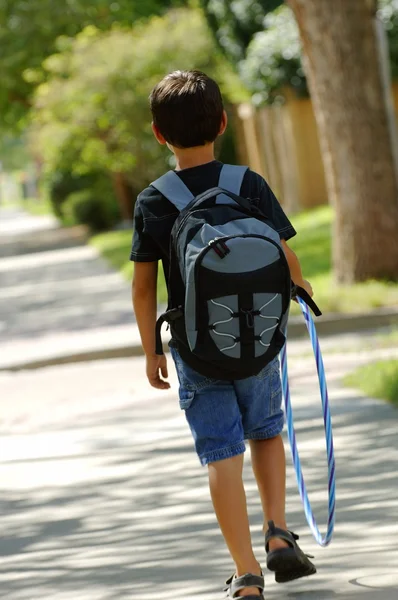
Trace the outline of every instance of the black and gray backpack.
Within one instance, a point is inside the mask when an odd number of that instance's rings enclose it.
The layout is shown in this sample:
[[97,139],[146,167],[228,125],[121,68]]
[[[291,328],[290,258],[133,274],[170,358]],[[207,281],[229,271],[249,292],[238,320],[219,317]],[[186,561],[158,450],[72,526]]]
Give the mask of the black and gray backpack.
[[247,167],[223,165],[218,187],[210,189],[195,198],[176,173],[172,170],[151,184],[180,211],[172,230],[170,249],[169,297],[168,310],[158,320],[156,331],[156,353],[163,354],[160,330],[164,321],[170,324],[173,342],[185,362],[203,375],[223,380],[238,380],[258,374],[280,351],[284,344],[291,294],[291,281],[289,269],[281,244],[280,238],[273,225],[252,201],[238,196]]

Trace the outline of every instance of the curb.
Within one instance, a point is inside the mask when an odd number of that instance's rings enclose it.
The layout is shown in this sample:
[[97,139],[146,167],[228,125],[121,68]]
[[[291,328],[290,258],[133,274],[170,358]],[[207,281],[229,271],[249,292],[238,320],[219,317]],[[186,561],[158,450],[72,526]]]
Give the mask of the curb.
[[[0,367],[0,372],[14,372],[24,370],[33,370],[47,367],[100,360],[135,357],[144,356],[140,342],[138,340],[134,343],[105,348],[88,350],[79,352],[24,361]],[[398,309],[379,309],[371,313],[352,315],[331,314],[323,316],[320,320],[315,321],[318,334],[322,336],[333,336],[339,334],[373,330],[394,325],[398,327]],[[308,335],[304,321],[301,316],[295,316],[290,318],[288,329],[288,339],[300,339]],[[167,343],[163,350],[168,351]]]
[[[351,333],[381,328],[395,325],[398,326],[398,308],[382,308],[369,313],[351,314],[330,313],[318,318],[314,319],[318,335],[331,336],[346,333]],[[302,316],[294,316],[289,320],[288,331],[288,337],[296,339],[308,335]]]
[[38,232],[28,233],[22,238],[13,235],[3,236],[0,245],[0,258],[3,259],[55,250],[71,248],[87,244],[89,237],[88,228],[82,225],[78,226],[39,230]]

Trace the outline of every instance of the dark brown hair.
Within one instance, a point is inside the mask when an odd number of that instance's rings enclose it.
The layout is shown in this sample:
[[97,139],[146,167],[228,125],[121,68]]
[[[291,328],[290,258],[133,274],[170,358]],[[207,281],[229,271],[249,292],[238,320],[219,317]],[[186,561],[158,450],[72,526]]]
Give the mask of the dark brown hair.
[[167,142],[176,147],[185,148],[199,146],[215,141],[219,133],[223,112],[223,103],[220,90],[216,82],[200,71],[176,71],[163,78],[155,87],[150,96],[150,106],[154,123]]

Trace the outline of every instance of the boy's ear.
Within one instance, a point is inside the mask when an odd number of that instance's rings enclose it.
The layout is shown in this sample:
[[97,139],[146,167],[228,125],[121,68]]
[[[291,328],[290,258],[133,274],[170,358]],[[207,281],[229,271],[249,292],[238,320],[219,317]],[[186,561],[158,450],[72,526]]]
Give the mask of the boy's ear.
[[220,126],[219,135],[223,135],[227,127],[228,121],[228,119],[226,111],[224,109]]
[[151,124],[151,125],[153,133],[158,142],[162,145],[165,145],[167,142],[163,135],[160,132],[154,123],[153,121]]

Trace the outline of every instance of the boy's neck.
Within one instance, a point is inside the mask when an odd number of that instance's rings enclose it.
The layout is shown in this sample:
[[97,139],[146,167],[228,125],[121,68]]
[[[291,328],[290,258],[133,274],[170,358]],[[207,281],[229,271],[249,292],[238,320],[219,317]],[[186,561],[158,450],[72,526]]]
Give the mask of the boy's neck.
[[191,148],[172,148],[176,158],[176,169],[177,171],[202,165],[211,162],[215,160],[214,151],[214,143],[213,143]]

